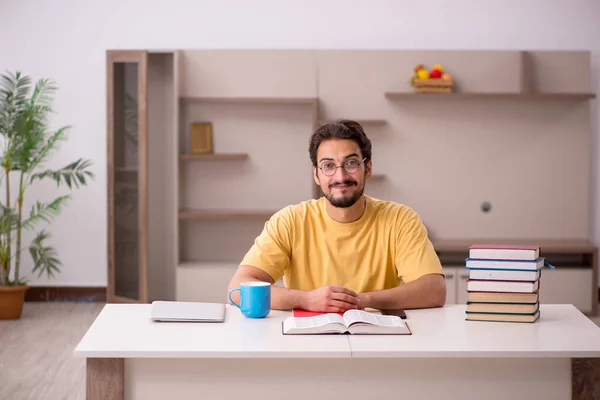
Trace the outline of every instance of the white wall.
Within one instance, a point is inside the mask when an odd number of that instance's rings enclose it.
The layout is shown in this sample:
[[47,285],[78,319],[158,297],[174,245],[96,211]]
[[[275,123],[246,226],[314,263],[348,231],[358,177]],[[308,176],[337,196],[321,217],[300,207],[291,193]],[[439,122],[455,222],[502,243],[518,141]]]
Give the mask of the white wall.
[[[100,1],[64,0],[48,1],[22,0],[18,2],[0,1],[0,70],[20,70],[35,77],[50,77],[57,81],[60,89],[56,106],[55,125],[74,125],[70,141],[53,160],[53,166],[62,165],[78,157],[91,158],[95,163],[96,179],[92,185],[76,193],[70,206],[52,226],[54,241],[64,265],[62,273],[51,282],[33,277],[31,283],[42,285],[105,285],[107,264],[106,249],[106,184],[105,49],[165,48],[393,48],[416,49],[528,49],[593,50],[594,91],[598,92],[598,75],[600,47],[600,2],[592,0],[454,0],[402,1],[298,0],[294,1],[262,0],[191,0],[185,1],[129,0],[104,0]],[[600,151],[600,145],[594,132],[593,145],[592,204],[597,204],[600,198],[598,166],[595,155]],[[600,239],[600,213],[594,212],[594,222],[590,238],[597,243]],[[32,192],[34,198],[44,190],[55,193],[54,187],[49,185]],[[597,104],[594,100],[594,125],[598,122]],[[27,266],[32,265],[26,255]]]

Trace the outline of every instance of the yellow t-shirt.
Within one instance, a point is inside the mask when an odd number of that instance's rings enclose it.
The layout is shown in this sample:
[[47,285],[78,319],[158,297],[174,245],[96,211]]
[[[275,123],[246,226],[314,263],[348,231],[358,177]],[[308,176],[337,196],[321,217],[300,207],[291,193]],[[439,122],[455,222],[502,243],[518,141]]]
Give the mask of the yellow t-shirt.
[[340,223],[332,219],[326,212],[324,197],[286,207],[275,214],[266,222],[263,230],[243,259],[241,265],[254,266],[266,272],[276,281],[283,277],[285,288],[305,290],[312,290],[328,284],[340,284],[358,293],[392,288],[431,273],[444,274],[438,257],[427,235],[427,231],[417,213],[410,207],[393,202],[380,200],[365,195],[367,208],[359,220],[349,223]]

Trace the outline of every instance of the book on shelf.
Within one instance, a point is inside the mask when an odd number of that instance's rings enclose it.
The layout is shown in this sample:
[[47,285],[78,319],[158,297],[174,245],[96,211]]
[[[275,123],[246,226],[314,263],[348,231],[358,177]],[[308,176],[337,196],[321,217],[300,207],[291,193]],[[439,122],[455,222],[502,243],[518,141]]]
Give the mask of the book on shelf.
[[341,315],[334,313],[325,313],[313,316],[303,316],[301,317],[291,316],[285,319],[282,323],[282,331],[284,335],[321,334],[357,334],[388,335],[411,335],[412,333],[407,323],[399,315],[388,315],[378,314],[362,310],[349,310]]
[[480,244],[478,245],[473,245],[469,247],[469,258],[475,259],[514,260],[537,260],[540,256],[540,246],[524,246],[489,244]]

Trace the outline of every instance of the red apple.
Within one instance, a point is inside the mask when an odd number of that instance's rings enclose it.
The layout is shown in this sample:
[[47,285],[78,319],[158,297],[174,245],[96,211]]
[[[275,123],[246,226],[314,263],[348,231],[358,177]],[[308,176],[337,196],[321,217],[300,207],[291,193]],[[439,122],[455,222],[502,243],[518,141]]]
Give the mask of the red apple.
[[438,69],[433,69],[430,73],[430,78],[441,78],[442,75],[440,70]]

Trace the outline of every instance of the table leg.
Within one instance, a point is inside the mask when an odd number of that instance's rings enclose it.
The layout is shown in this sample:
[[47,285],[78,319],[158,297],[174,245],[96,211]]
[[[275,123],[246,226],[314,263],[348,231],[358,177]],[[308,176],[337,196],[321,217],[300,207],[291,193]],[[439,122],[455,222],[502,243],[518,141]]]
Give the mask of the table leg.
[[86,383],[86,400],[124,400],[124,359],[116,358],[87,358]]
[[572,400],[585,400],[600,399],[600,358],[574,358],[571,363],[572,367]]

